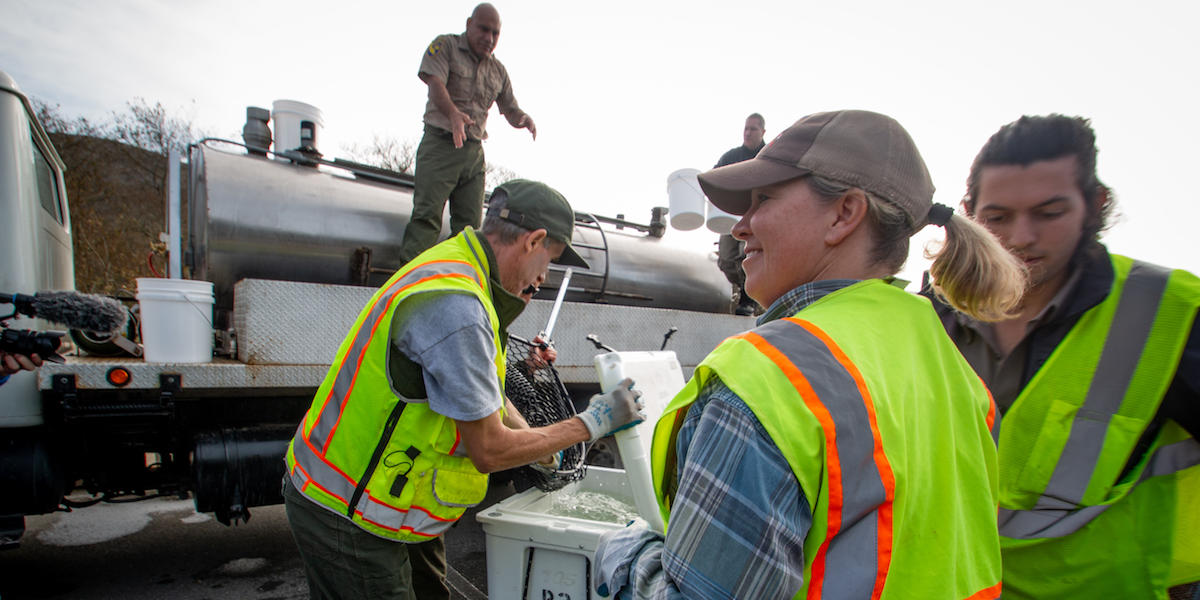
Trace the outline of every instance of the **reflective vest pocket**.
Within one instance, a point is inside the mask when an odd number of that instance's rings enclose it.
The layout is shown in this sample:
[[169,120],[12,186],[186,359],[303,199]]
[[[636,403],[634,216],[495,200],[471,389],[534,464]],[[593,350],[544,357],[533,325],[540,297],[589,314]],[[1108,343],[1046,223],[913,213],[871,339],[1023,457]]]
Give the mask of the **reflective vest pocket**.
[[431,486],[435,500],[441,505],[446,506],[463,508],[475,506],[485,498],[488,487],[488,476],[479,472],[468,459],[456,459],[452,458],[433,471]]
[[[440,457],[431,460],[424,455],[416,457],[412,470],[406,476],[402,490],[396,500],[402,506],[412,506],[439,519],[457,520],[464,509],[481,503],[488,490],[488,476],[477,471],[468,458]],[[388,473],[389,478],[403,475]]]
[[[1123,497],[1136,482],[1141,468],[1131,470],[1122,482],[1117,480],[1130,455],[1147,425],[1146,420],[1117,414],[1099,415],[1097,419],[1090,419],[1080,413],[1080,406],[1055,399],[1050,401],[1045,417],[1044,425],[1037,435],[1027,461],[1020,469],[1020,477],[1004,476],[1004,468],[1015,466],[1001,463],[1001,481],[1010,482],[1002,487],[1001,506],[1012,509],[1033,509],[1043,495],[1056,496],[1051,481],[1063,476],[1061,472],[1056,476],[1056,470],[1070,469],[1095,472],[1086,473],[1088,481],[1086,492],[1080,487],[1075,497],[1058,499],[1075,506],[1091,506],[1111,503]],[[1083,434],[1103,441],[1102,456],[1123,456],[1124,460],[1108,460],[1079,465],[1060,465],[1060,457],[1071,433]]]
[[1149,425],[1146,419],[1118,415],[1113,415],[1105,436],[1102,457],[1107,456],[1111,449],[1112,459],[1098,461],[1089,486],[1082,500],[1082,504],[1086,506],[1112,503],[1124,497],[1139,480],[1150,454],[1146,452],[1144,456],[1136,457],[1140,462],[1137,468],[1132,469],[1119,480],[1122,471],[1129,460],[1143,433]]

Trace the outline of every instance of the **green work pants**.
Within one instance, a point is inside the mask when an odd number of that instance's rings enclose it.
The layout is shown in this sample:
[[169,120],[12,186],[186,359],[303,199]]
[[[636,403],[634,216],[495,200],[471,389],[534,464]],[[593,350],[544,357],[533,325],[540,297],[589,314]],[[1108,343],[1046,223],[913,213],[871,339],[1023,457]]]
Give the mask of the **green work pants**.
[[387,600],[445,600],[449,598],[449,590],[445,582],[446,566],[444,540],[441,536],[421,544],[410,544],[384,539],[364,531],[352,522],[306,498],[285,478],[283,493],[288,521],[303,562],[311,599],[364,598]]
[[415,168],[415,185],[412,213],[404,234],[401,252],[402,263],[406,263],[437,243],[446,202],[450,204],[450,236],[455,235],[469,225],[477,229],[481,225],[485,183],[485,165],[482,145],[479,140],[467,140],[461,148],[455,148],[449,132],[427,125],[417,150]]
[[412,584],[418,600],[450,600],[450,591],[446,581],[447,567],[444,536],[439,536],[426,542],[415,544],[404,544],[408,547],[412,576]]

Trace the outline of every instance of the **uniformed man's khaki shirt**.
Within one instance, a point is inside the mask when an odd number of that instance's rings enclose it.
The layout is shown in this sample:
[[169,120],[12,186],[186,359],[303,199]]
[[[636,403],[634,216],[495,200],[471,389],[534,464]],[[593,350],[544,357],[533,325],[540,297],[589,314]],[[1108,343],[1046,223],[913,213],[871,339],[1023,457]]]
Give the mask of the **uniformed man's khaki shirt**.
[[[452,102],[475,121],[465,129],[468,139],[487,139],[486,122],[488,113],[493,102],[497,103],[501,113],[507,115],[520,110],[513,94],[512,87],[505,67],[492,54],[481,60],[472,53],[465,34],[445,34],[438,37],[430,44],[422,58],[419,73],[436,76],[444,82]],[[427,103],[424,119],[425,123],[449,131],[451,127],[449,118],[440,111],[431,98]]]

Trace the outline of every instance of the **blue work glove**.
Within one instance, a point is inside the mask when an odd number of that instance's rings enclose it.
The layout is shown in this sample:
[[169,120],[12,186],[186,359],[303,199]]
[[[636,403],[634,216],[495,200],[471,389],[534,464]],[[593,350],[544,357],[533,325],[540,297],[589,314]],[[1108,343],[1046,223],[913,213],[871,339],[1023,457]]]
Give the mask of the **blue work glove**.
[[644,598],[653,597],[665,578],[661,564],[664,545],[663,536],[647,529],[645,521],[638,518],[622,529],[608,531],[600,536],[592,565],[592,581],[598,595],[602,597],[629,598]]
[[612,390],[605,394],[598,394],[592,397],[588,407],[578,415],[587,428],[591,436],[589,442],[594,442],[602,437],[641,423],[646,418],[642,411],[641,392],[633,389],[634,383],[631,378],[625,378]]

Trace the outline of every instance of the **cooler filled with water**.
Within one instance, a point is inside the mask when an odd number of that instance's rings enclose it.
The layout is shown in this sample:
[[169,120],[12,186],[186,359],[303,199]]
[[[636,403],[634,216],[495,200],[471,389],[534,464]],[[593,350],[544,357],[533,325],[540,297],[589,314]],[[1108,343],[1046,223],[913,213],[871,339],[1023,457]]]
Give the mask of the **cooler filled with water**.
[[653,352],[612,352],[594,357],[603,392],[613,389],[626,377],[632,378],[642,395],[646,420],[641,424],[617,433],[615,437],[625,470],[587,465],[585,477],[553,493],[530,488],[476,514],[486,535],[489,599],[572,600],[598,599],[590,578],[593,557],[602,533],[623,527],[639,516],[649,528],[662,532],[662,519],[653,494],[649,454],[654,425],[671,398],[684,386],[683,375],[674,351]]
[[600,597],[594,594],[590,578],[593,557],[601,533],[622,528],[638,515],[624,470],[587,466],[587,477],[556,492],[544,492],[532,487],[476,514],[486,535],[489,599],[541,599],[546,598],[581,600]]

